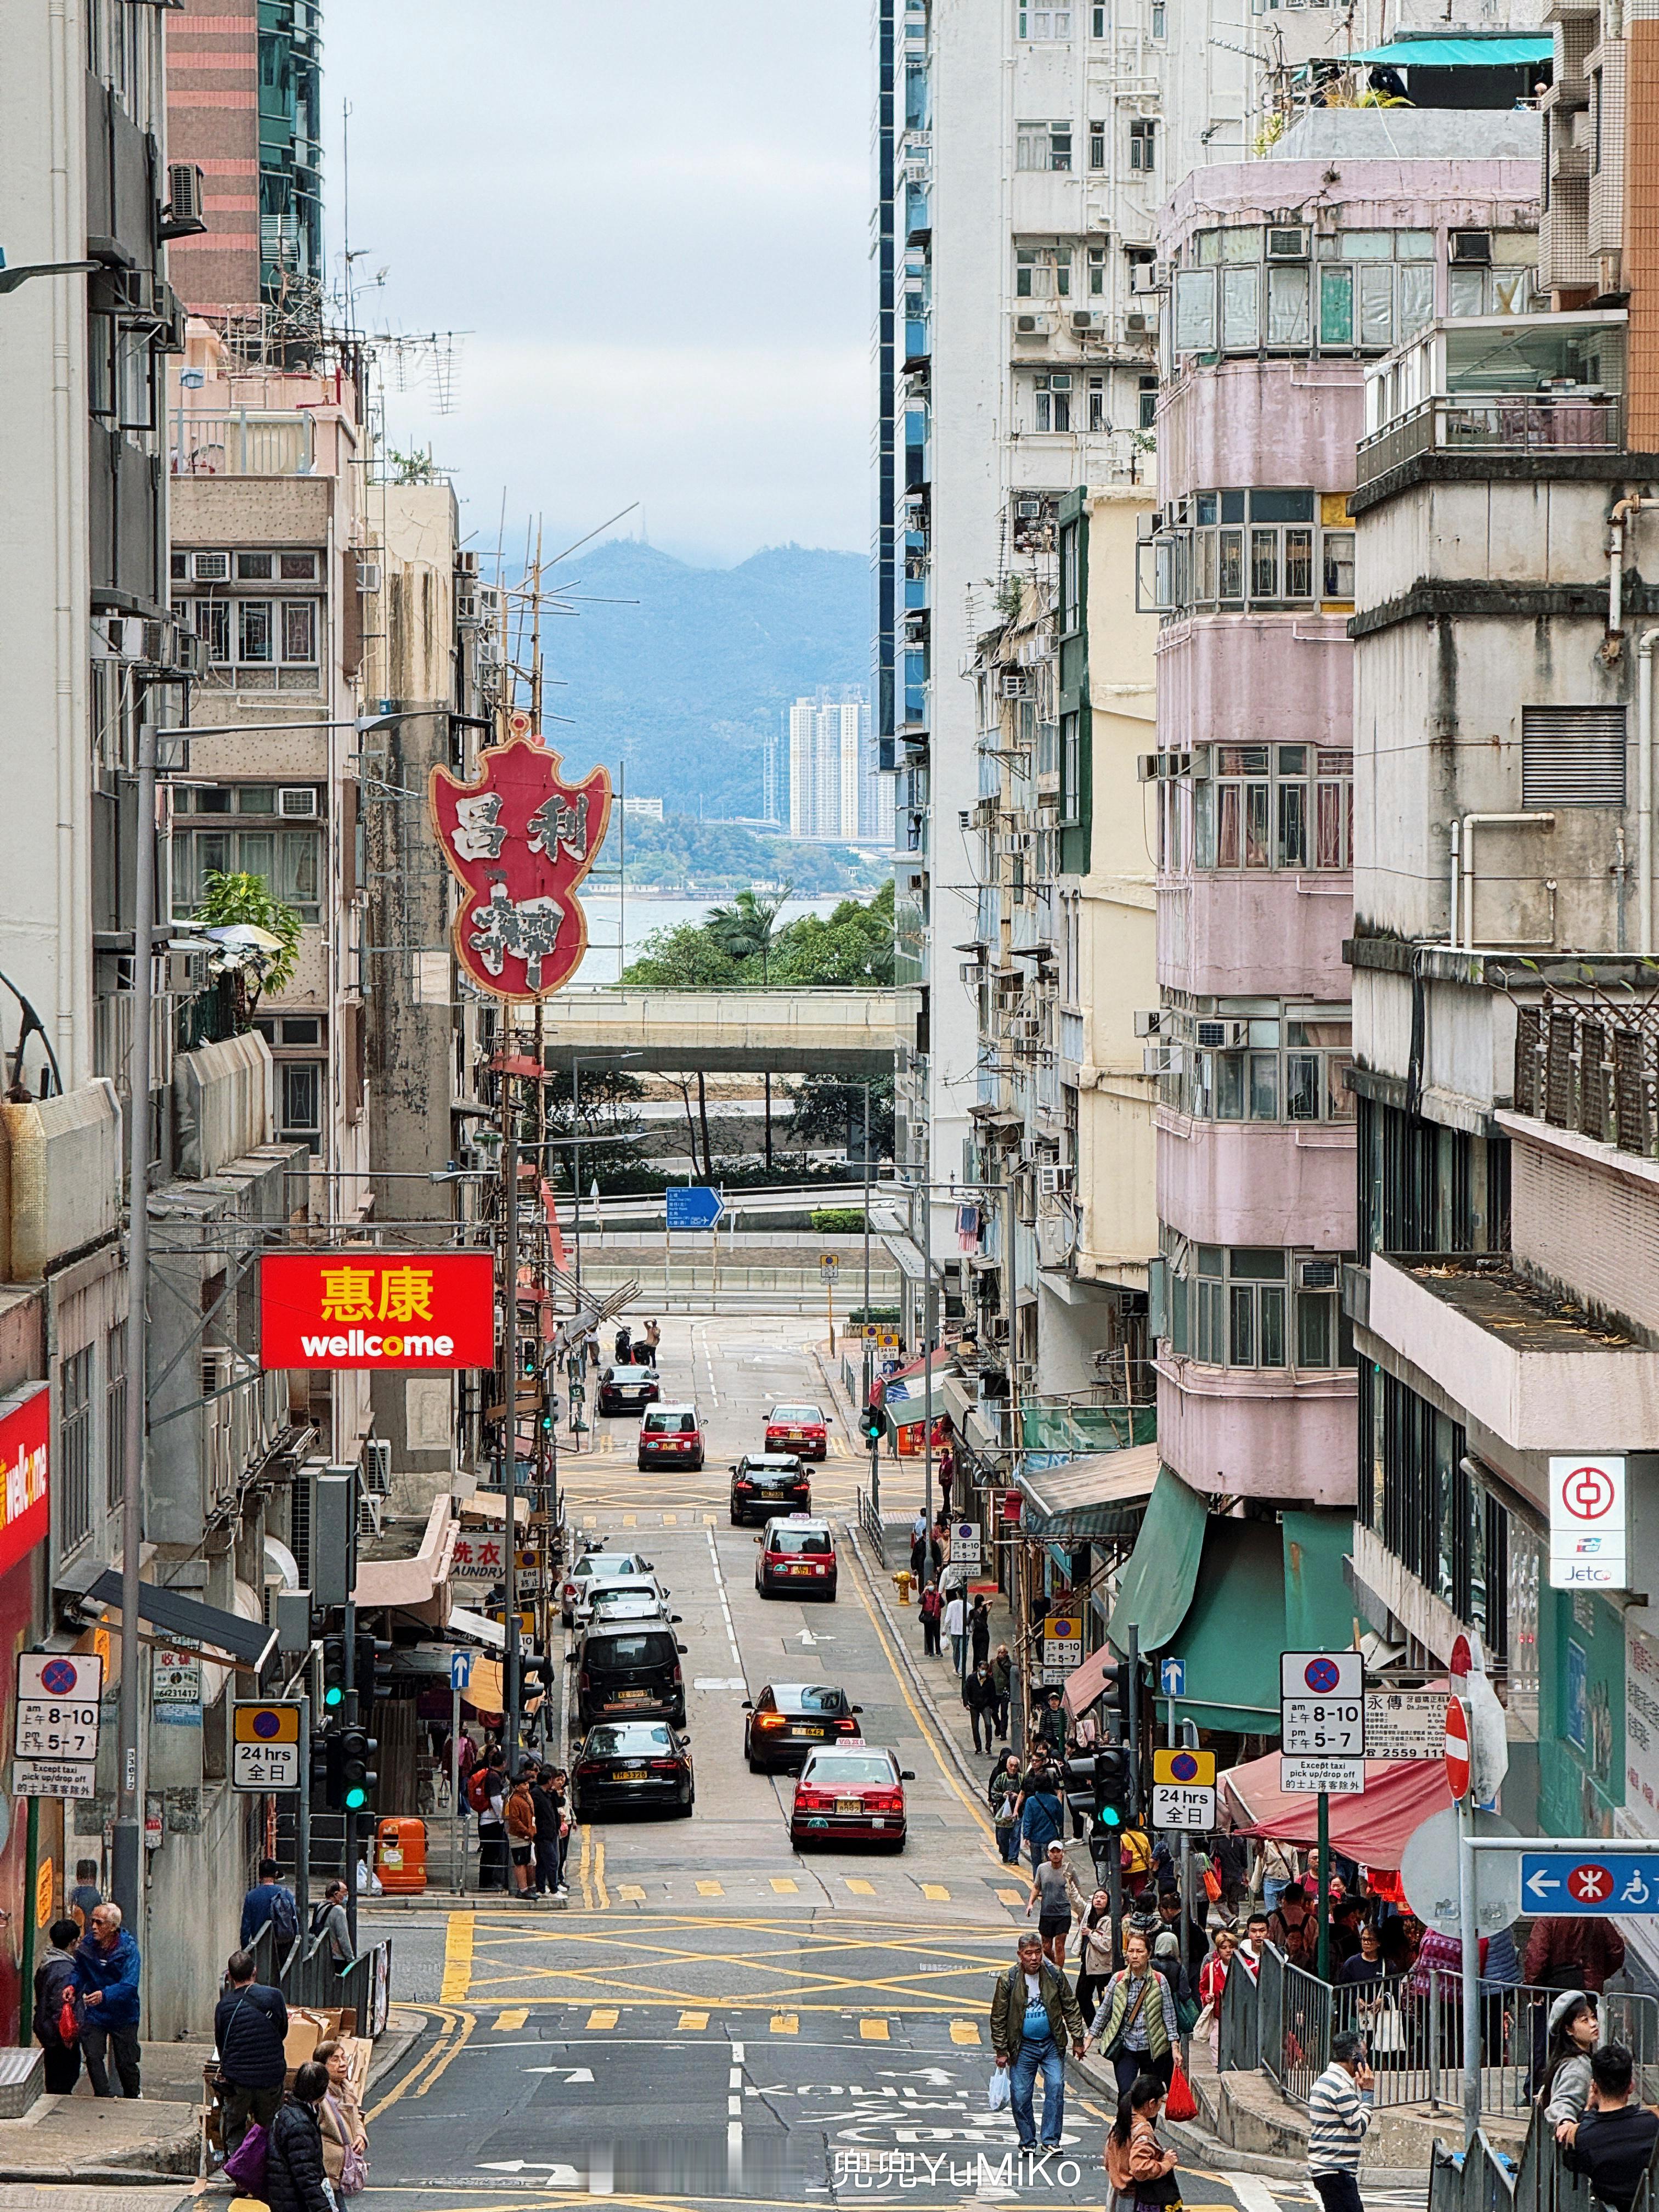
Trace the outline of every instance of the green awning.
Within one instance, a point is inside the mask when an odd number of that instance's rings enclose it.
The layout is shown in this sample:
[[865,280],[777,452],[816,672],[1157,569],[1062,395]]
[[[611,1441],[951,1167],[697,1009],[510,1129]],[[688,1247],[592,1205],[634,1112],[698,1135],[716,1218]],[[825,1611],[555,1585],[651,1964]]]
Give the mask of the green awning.
[[1405,40],[1342,58],[1350,63],[1384,64],[1397,67],[1506,67],[1536,64],[1553,59],[1553,42],[1549,35],[1480,39],[1458,38]]
[[1344,1572],[1344,1559],[1352,1547],[1352,1516],[1342,1513],[1285,1510],[1281,1516],[1285,1579],[1285,1650],[1312,1651],[1346,1649],[1357,1642],[1356,1606]]
[[[1168,1651],[1185,1662],[1184,1693],[1178,1714],[1204,1728],[1247,1734],[1278,1734],[1279,1708],[1279,1656],[1285,1645],[1284,1553],[1280,1530],[1272,1522],[1209,1518],[1204,1533],[1202,1557],[1189,1607],[1168,1643]],[[1155,1698],[1159,1714],[1167,1722],[1167,1704]]]
[[1077,1542],[1093,1540],[1128,1539],[1139,1528],[1159,1474],[1157,1444],[1146,1443],[1121,1450],[1083,1455],[1041,1469],[1022,1466],[1016,1479],[1025,1500],[1022,1524],[1027,1534],[1049,1542]]
[[1140,1651],[1144,1657],[1167,1648],[1190,1606],[1204,1547],[1207,1510],[1204,1498],[1187,1486],[1167,1467],[1160,1469],[1132,1556],[1123,1571],[1109,1626],[1109,1638],[1121,1653],[1127,1653],[1129,1626],[1138,1629]]

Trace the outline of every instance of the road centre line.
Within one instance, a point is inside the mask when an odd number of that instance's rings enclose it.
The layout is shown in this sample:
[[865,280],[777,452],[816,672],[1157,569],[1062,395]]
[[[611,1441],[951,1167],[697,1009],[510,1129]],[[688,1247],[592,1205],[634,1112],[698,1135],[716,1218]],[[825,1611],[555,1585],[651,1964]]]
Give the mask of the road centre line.
[[736,1636],[725,1577],[720,1561],[713,1527],[706,1527],[705,1532],[718,1595],[733,1666],[737,1673],[743,1676],[746,1691],[748,1686],[746,1668]]

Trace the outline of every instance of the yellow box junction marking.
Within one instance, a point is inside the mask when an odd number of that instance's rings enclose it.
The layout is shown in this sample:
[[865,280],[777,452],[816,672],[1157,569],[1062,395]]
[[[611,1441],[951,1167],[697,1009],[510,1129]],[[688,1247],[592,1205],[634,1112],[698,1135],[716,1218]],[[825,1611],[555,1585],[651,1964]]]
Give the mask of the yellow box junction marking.
[[493,2023],[495,2032],[507,2032],[522,2028],[527,2019],[527,2008],[520,2007],[508,2008],[500,2013]]
[[446,2004],[459,2004],[466,1999],[471,1978],[474,1933],[474,1916],[471,1911],[450,1913],[446,1931],[445,1961],[440,2002]]
[[614,2008],[599,2008],[591,2010],[586,2026],[589,2031],[606,2030],[613,2028],[617,2025],[618,2011]]
[[886,2041],[890,2039],[889,2021],[884,2018],[873,2018],[866,2017],[860,2020],[860,2027],[861,2039]]
[[680,2014],[677,2025],[678,2030],[684,2032],[702,2032],[707,2029],[709,2014],[705,2011],[685,2010]]

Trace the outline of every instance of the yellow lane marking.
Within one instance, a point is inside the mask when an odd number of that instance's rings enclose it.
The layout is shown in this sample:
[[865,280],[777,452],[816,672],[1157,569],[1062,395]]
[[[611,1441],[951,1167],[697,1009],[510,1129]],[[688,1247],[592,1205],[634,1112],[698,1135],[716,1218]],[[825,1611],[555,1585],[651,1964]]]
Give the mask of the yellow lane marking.
[[590,1528],[595,1528],[598,1525],[598,1516],[590,1514],[584,1516],[584,1527]]
[[642,1886],[629,1884],[619,1885],[616,1893],[619,1899],[636,1903],[644,1901],[646,1893]]
[[586,2024],[587,2029],[591,2031],[611,2029],[617,2026],[618,2012],[616,2008],[598,2008],[590,2011]]
[[446,1933],[445,1965],[440,1998],[441,2004],[459,2004],[467,1997],[472,1966],[474,1936],[474,1914],[458,1911],[449,1914]]
[[1025,1893],[1012,1889],[1000,1889],[995,1893],[999,1899],[1008,1905],[1017,1907],[1024,1905],[1027,1902]]
[[709,2014],[705,2011],[685,2010],[681,2013],[677,2025],[678,2031],[702,2032],[707,2029]]
[[979,2025],[972,2021],[952,2020],[950,2027],[951,2039],[953,2045],[978,2045],[981,2040]]
[[476,2015],[469,2011],[462,2013],[460,2030],[434,2064],[414,2093],[416,2097],[424,2097],[441,2077],[453,2059],[467,2043],[476,2025]]
[[585,1909],[591,1911],[594,1905],[590,1878],[590,1865],[592,1851],[592,1832],[588,1824],[582,1823],[580,1830],[580,1840],[578,1874],[578,1881]]
[[777,2012],[771,2015],[769,2025],[771,2033],[781,2034],[799,2034],[799,2025],[798,2014],[791,2012]]
[[725,1895],[723,1886],[720,1881],[714,1880],[701,1880],[695,1884],[698,1895],[715,1897]]
[[867,1881],[855,1878],[844,1877],[845,1886],[851,1893],[872,1896],[876,1893],[874,1885]]
[[665,1527],[678,1526],[678,1514],[673,1512],[664,1512],[662,1516],[662,1525]]
[[886,2041],[890,2039],[889,2023],[885,2018],[867,2018],[860,2019],[860,2030],[861,2039]]
[[610,1898],[605,1884],[605,1848],[602,1835],[594,1838],[594,1861],[592,1873],[593,1882],[599,1911],[608,1911],[610,1908]]
[[422,2075],[445,2051],[447,2037],[456,2029],[463,2015],[441,2006],[410,2008],[425,2016],[441,2016],[442,2027],[431,2049],[424,2054],[389,2093],[369,2110],[365,2118],[372,2120],[401,2099],[419,2080]]
[[924,1882],[921,1886],[924,1898],[935,1901],[950,1901],[951,1893],[947,1887],[939,1883]]
[[770,1877],[770,1887],[775,1893],[783,1894],[798,1893],[799,1884],[792,1878],[779,1876]]
[[527,2017],[527,2009],[522,2006],[501,2010],[493,2023],[494,2032],[510,2032],[525,2027]]
[[853,1570],[852,1582],[904,1703],[945,1782],[981,1832],[988,1856],[1000,1866],[1005,1863],[994,1846],[994,1831],[987,1813],[965,1793],[954,1770],[915,1702],[870,1592],[863,1565],[849,1545],[845,1556]]

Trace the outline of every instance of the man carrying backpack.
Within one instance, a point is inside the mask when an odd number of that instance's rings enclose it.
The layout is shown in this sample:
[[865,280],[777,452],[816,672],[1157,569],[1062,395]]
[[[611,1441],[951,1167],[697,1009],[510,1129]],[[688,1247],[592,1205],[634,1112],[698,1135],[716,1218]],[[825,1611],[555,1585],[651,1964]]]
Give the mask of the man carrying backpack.
[[299,1936],[299,1917],[294,1893],[278,1882],[278,1863],[268,1857],[259,1861],[258,1883],[246,1893],[241,1913],[240,1948],[251,1949],[261,1929],[270,1923],[273,1931],[273,1969],[279,1969]]
[[507,1789],[504,1768],[504,1755],[499,1747],[491,1747],[482,1766],[475,1770],[467,1783],[468,1804],[477,1814],[479,1839],[479,1886],[481,1889],[507,1888],[507,1845],[503,1809]]

